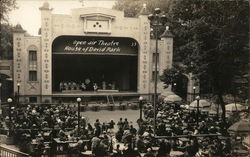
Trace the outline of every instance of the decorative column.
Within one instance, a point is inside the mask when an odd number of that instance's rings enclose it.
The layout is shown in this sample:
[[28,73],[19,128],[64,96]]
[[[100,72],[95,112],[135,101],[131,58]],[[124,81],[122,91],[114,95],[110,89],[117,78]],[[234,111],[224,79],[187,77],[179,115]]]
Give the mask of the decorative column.
[[138,77],[138,92],[142,94],[147,94],[149,93],[150,77],[150,71],[149,73],[150,66],[149,62],[150,48],[150,24],[148,19],[148,15],[146,10],[146,6],[145,3],[139,17],[140,23],[139,29],[140,31],[140,51],[138,55],[139,59],[138,66],[139,66]]
[[[17,24],[13,31],[13,60],[15,64],[13,64],[13,80],[14,94],[12,95],[16,95],[18,91],[18,87],[17,84],[25,84],[25,78],[26,72],[24,68],[26,64],[26,60],[24,44],[24,40],[25,32],[27,31],[23,30],[23,29],[20,24]],[[19,90],[19,94],[22,95],[24,94],[24,90],[23,85]],[[22,102],[22,99],[21,100]]]
[[52,16],[51,11],[53,10],[49,8],[49,3],[47,2],[45,2],[41,8],[40,6],[41,14],[41,69],[42,67],[41,76],[41,86],[42,102],[49,102],[51,101],[52,87],[52,79],[51,72],[52,68],[51,63],[52,54],[51,50],[52,40],[51,42],[52,32]]

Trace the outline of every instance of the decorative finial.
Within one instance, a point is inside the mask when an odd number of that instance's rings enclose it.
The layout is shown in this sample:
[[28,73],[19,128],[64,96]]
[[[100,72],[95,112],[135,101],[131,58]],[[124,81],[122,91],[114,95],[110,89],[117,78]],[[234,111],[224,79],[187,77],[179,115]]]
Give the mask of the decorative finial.
[[49,8],[49,4],[48,1],[46,1],[42,4],[44,5],[38,9],[42,10],[51,10],[50,11],[54,9],[50,8],[52,9]]
[[79,0],[79,1],[82,5],[83,8],[84,6],[84,0]]
[[174,36],[169,29],[169,26],[166,26],[166,28],[164,32],[161,36],[161,38],[173,38]]
[[22,27],[20,23],[18,21],[18,23],[14,28],[13,32],[17,32],[22,33],[26,32]]
[[44,2],[43,7],[45,8],[49,8],[49,4],[46,0],[46,2]]
[[147,5],[148,4],[144,3],[141,9],[140,14],[141,15],[148,15],[147,6]]

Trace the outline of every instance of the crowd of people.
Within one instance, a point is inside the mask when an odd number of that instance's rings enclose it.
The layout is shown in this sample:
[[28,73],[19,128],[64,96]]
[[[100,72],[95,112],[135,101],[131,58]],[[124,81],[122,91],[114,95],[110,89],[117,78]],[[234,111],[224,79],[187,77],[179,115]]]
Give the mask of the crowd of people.
[[[157,107],[156,118],[156,127],[154,133],[154,112],[153,107],[150,103],[146,103],[143,108],[144,118],[137,121],[139,124],[132,124],[126,117],[122,117],[116,122],[112,120],[108,122],[102,122],[97,118],[94,124],[88,123],[88,119],[81,115],[80,122],[78,125],[78,119],[77,112],[73,110],[70,106],[64,104],[47,106],[29,105],[25,108],[11,109],[11,117],[6,116],[5,121],[8,127],[14,132],[10,133],[15,137],[16,143],[20,145],[22,151],[30,153],[34,153],[40,150],[45,150],[46,144],[53,150],[57,150],[55,145],[54,138],[63,141],[74,141],[74,145],[69,143],[64,148],[65,153],[79,153],[89,151],[97,157],[105,156],[124,157],[131,156],[135,157],[139,156],[152,157],[163,157],[170,156],[174,152],[179,152],[183,156],[187,157],[198,156],[204,157],[221,156],[231,156],[231,147],[229,135],[227,132],[228,125],[225,125],[218,116],[209,114],[205,112],[199,113],[198,123],[197,120],[197,113],[180,107],[181,105],[160,103]],[[41,154],[47,151],[40,151]]]
[[[191,110],[179,107],[181,105],[160,103],[157,108],[158,112],[156,114],[156,118],[159,130],[158,129],[157,135],[160,136],[182,135],[197,134],[214,134],[219,133],[224,135],[228,135],[227,130],[227,128],[231,125],[223,123],[221,118],[217,115],[210,115],[208,111],[206,112],[199,112],[197,116],[197,110]],[[145,106],[144,112],[145,118],[148,124],[153,124],[154,117],[154,113],[153,106],[149,104]],[[165,130],[169,130],[169,132],[167,131]],[[169,133],[171,130],[171,134]]]
[[[181,108],[179,104],[170,104],[160,103],[157,108],[156,119],[157,128],[156,129],[156,135],[160,137],[164,136],[169,137],[180,137],[185,136],[184,141],[180,138],[180,140],[172,140],[171,145],[173,150],[178,150],[184,152],[184,156],[196,156],[194,155],[203,156],[230,156],[231,147],[229,135],[227,129],[231,124],[224,124],[221,118],[216,115],[211,115],[207,112],[200,112],[198,116],[196,110],[189,110],[185,108]],[[154,115],[153,106],[149,103],[144,110],[145,121],[140,126],[139,134],[145,133],[147,126],[153,126],[154,120]],[[149,128],[150,132],[153,131]]]

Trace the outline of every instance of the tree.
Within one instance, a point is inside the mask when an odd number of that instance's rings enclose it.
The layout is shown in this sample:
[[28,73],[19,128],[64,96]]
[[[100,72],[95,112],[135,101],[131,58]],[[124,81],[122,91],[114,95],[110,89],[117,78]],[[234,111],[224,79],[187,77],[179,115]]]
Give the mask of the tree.
[[17,0],[1,0],[0,7],[0,16],[1,24],[4,23],[8,23],[8,15],[10,11],[17,8],[16,1]]
[[113,8],[113,9],[122,10],[124,11],[125,17],[135,17],[140,11],[142,5],[142,1],[136,0],[118,0],[115,4]]
[[221,1],[191,0],[187,1],[185,0],[174,1],[170,13],[169,11],[170,26],[175,37],[174,47],[175,52],[174,56],[176,61],[181,61],[186,67],[186,73],[192,72],[198,79],[202,76],[203,82],[208,83],[212,86],[215,95],[217,95],[223,112],[222,115],[223,120],[225,120],[225,104],[222,96],[227,93],[230,93],[233,86],[235,76],[241,76],[246,69],[248,61],[248,54],[249,12],[249,6],[248,2],[243,0]]
[[16,4],[16,0],[2,0],[0,4],[0,53],[0,59],[11,59],[12,57],[12,41],[13,43],[12,35],[12,31],[13,27],[12,26],[8,24],[8,15],[10,11],[17,8]]
[[[200,84],[201,88],[209,85],[213,94],[217,96],[223,112],[222,117],[225,122],[225,104],[222,96],[233,91],[236,76],[245,76],[247,69],[249,46],[249,35],[249,3],[245,0],[230,0],[218,1],[196,0],[189,0],[167,1],[159,0],[155,1],[151,0],[118,0],[118,1],[114,8],[120,9],[125,11],[125,16],[136,16],[139,11],[138,7],[145,2],[150,13],[153,12],[154,8],[159,7],[167,13],[170,29],[174,35],[174,62],[179,62],[184,65],[183,73],[193,73],[195,78],[200,80]],[[176,69],[170,69],[165,71],[164,75],[162,77],[166,85],[171,84],[172,78],[172,73],[175,73]]]
[[166,69],[162,72],[164,73],[160,76],[160,80],[165,84],[164,88],[168,88],[171,84],[172,85],[177,82],[178,77],[184,73],[185,73],[185,68],[181,66],[179,65],[181,64],[173,64],[173,67],[169,69]]
[[143,4],[146,4],[146,7],[149,13],[153,13],[154,9],[157,8],[161,8],[162,11],[167,12],[169,12],[168,11],[170,7],[171,1],[161,0],[118,0],[114,6],[113,9],[121,10],[124,11],[125,17],[136,17],[140,12],[143,7]]
[[13,35],[12,37],[13,26],[12,26],[8,24],[1,24],[1,34],[0,53],[1,51],[0,59],[12,59],[13,55],[12,56],[13,46]]

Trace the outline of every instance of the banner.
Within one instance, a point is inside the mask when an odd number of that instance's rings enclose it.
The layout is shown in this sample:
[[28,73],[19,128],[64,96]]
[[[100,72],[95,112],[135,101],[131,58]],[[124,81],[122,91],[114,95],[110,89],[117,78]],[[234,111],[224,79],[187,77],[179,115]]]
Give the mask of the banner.
[[132,55],[137,55],[138,53],[138,43],[135,39],[126,37],[106,37],[86,36],[59,36],[53,41],[52,46],[52,53],[54,54],[58,54],[63,53],[63,54],[67,53],[71,53],[73,54],[77,53],[82,54],[102,54],[127,55],[125,54]]

